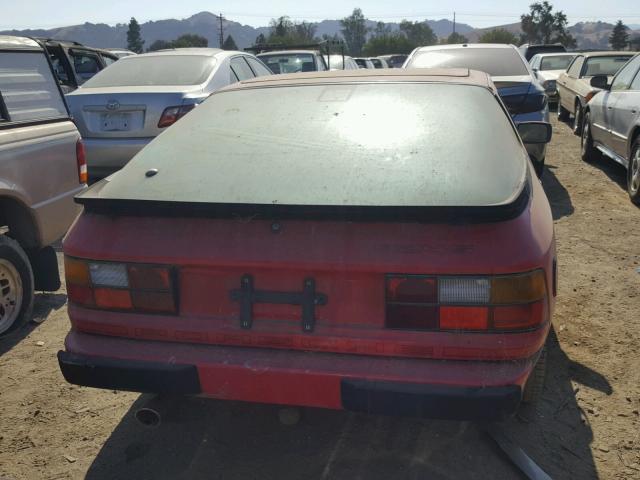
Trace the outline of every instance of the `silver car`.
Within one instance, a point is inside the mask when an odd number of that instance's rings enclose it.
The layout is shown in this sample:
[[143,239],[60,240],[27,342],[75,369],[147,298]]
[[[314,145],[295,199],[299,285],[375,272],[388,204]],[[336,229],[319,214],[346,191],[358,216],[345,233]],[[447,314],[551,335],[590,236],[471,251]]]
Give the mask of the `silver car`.
[[631,201],[640,206],[640,53],[622,67],[610,83],[606,75],[594,76],[591,80],[591,87],[602,90],[590,100],[585,109],[584,124],[582,131],[582,159],[588,162],[595,162],[603,154],[627,168],[627,188]]
[[271,71],[254,56],[243,52],[204,48],[188,48],[162,51],[125,57],[99,73],[80,88],[67,96],[68,104],[84,140],[90,180],[95,180],[111,174],[121,168],[137,153],[154,138],[207,98],[213,92],[232,83],[265,75],[271,75]]
[[575,57],[576,53],[541,53],[533,56],[530,61],[530,64],[535,76],[545,89],[550,104],[557,104],[559,97],[557,87],[557,80],[560,74],[566,71],[569,65]]

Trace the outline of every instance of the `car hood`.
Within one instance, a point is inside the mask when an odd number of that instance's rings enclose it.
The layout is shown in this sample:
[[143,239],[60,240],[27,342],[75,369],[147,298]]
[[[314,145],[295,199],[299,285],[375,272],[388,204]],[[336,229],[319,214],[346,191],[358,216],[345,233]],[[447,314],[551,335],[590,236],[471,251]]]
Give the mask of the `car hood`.
[[565,71],[563,70],[549,70],[545,71],[538,71],[538,76],[539,80],[544,81],[553,80],[557,80],[560,75]]

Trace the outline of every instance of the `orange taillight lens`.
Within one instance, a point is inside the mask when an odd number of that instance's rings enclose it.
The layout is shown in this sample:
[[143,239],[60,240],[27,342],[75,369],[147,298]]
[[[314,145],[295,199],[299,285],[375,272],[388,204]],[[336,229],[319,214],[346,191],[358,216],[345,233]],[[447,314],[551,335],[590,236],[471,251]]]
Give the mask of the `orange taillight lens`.
[[78,174],[79,183],[84,184],[88,183],[88,169],[86,159],[86,154],[84,146],[81,139],[79,139],[76,144],[76,154]]

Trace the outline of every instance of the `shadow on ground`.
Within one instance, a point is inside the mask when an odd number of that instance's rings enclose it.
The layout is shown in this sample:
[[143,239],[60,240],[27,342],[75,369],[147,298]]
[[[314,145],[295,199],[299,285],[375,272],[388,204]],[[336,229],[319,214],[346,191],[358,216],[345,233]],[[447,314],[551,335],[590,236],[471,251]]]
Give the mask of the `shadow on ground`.
[[599,160],[593,163],[592,165],[602,171],[611,180],[626,192],[627,190],[627,172],[626,168],[608,157],[602,156]]
[[[136,401],[106,442],[88,471],[86,479],[101,480],[119,478],[154,479],[161,478],[184,479],[299,479],[449,479],[524,478],[478,425],[462,422],[449,422],[372,416],[317,409],[305,409],[299,425],[287,426],[279,423],[276,406],[186,398],[181,400],[158,428],[150,429],[137,424],[132,414],[152,397],[143,394]],[[590,426],[582,421],[571,380],[608,392],[612,390],[605,378],[587,367],[570,361],[560,348],[553,331],[549,343],[550,374],[543,400],[537,411],[527,410],[502,425],[507,436],[525,449],[533,459],[554,478],[572,478],[589,479],[597,477],[590,449],[592,434]]]
[[33,316],[34,321],[28,323],[24,325],[16,331],[0,338],[0,357],[17,345],[33,331],[38,328],[39,324],[47,318],[52,311],[62,308],[66,303],[66,295],[54,293],[43,293],[35,295],[34,299]]
[[550,204],[552,211],[553,219],[557,220],[563,217],[569,216],[574,213],[574,208],[569,194],[567,190],[557,178],[555,174],[556,167],[553,165],[546,165],[544,173],[542,177],[542,184]]

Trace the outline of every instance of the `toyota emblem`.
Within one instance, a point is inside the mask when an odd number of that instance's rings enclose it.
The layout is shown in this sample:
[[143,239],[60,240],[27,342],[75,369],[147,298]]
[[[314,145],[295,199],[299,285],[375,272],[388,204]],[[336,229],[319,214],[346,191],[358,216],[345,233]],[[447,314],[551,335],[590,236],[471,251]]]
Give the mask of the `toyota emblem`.
[[118,101],[114,100],[109,100],[111,101],[108,101],[106,106],[107,110],[112,110],[110,111],[116,110],[120,108],[120,105]]

